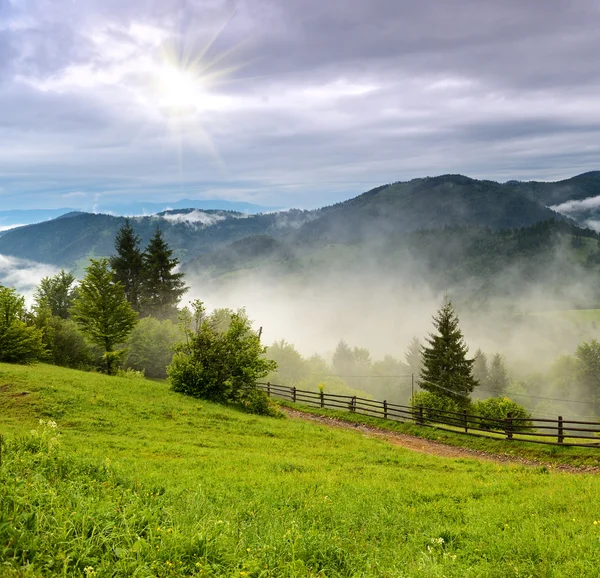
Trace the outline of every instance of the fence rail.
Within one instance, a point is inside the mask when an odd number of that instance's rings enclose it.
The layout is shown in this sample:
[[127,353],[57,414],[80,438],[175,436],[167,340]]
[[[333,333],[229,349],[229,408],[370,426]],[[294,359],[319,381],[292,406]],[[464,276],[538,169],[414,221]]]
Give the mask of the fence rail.
[[427,427],[433,427],[466,435],[543,444],[600,448],[600,421],[592,421],[570,420],[558,415],[556,420],[545,418],[515,418],[509,413],[506,418],[500,419],[470,414],[465,410],[461,412],[454,412],[419,406],[414,407],[352,396],[310,391],[277,384],[259,382],[257,386],[270,396],[318,408],[339,410]]

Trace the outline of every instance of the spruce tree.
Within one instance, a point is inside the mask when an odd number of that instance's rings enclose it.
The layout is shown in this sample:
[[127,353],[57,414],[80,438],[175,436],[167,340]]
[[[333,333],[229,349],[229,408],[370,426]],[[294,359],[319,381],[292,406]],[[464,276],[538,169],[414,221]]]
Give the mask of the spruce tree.
[[178,259],[172,257],[173,253],[164,240],[162,233],[158,227],[142,256],[143,271],[144,275],[141,294],[141,309],[144,316],[151,315],[159,319],[177,318],[177,306],[183,294],[188,291],[183,280],[184,274],[173,272],[179,263]]
[[116,254],[110,258],[110,264],[113,270],[115,280],[121,283],[126,297],[134,310],[140,312],[140,295],[143,276],[143,272],[142,253],[139,246],[140,242],[140,237],[136,235],[128,218],[125,223],[118,232],[115,239],[115,244]]
[[337,376],[346,377],[351,376],[354,372],[355,361],[353,351],[346,342],[342,339],[338,344],[334,352],[332,362],[333,368]]
[[492,392],[494,396],[499,397],[505,393],[509,383],[508,375],[502,356],[498,353],[493,356],[490,367],[488,383],[488,389]]
[[71,311],[73,318],[90,341],[103,349],[106,372],[110,374],[114,373],[119,359],[125,354],[126,350],[115,350],[115,346],[125,341],[135,325],[137,320],[137,316],[126,298],[121,283],[115,282],[107,259],[92,260],[86,270],[86,275],[79,287],[78,293]]
[[409,371],[413,374],[418,378],[421,372],[422,366],[422,348],[421,343],[418,337],[414,336],[411,341],[406,351],[405,356],[406,363],[409,367]]
[[473,370],[473,374],[474,378],[478,381],[479,385],[484,388],[488,386],[489,376],[489,372],[486,354],[480,349],[477,349],[474,356]]
[[462,406],[466,406],[470,400],[470,394],[478,384],[477,380],[473,377],[473,366],[474,360],[467,358],[468,349],[464,341],[464,337],[459,327],[459,320],[450,301],[446,298],[444,304],[433,319],[437,333],[431,333],[426,340],[427,344],[422,348],[422,367],[420,385],[423,389],[442,396],[450,398]]

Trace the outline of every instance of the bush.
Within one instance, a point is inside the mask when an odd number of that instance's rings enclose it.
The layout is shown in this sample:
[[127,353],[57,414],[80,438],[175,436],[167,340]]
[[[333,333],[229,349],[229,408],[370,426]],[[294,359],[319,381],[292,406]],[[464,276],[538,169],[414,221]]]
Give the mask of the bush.
[[265,415],[275,417],[280,417],[283,415],[281,412],[277,403],[270,399],[264,391],[254,388],[250,388],[243,392],[241,399],[241,405],[247,412],[260,415]]
[[[472,423],[472,427],[479,427],[483,429],[505,429],[502,420],[507,419],[509,412],[515,418],[524,418],[528,419],[532,416],[524,407],[506,397],[494,397],[483,400],[479,400],[473,403],[470,413],[481,417],[482,419]],[[528,430],[532,424],[531,421],[517,421],[513,423],[513,431],[521,431]]]
[[44,335],[44,342],[49,351],[49,361],[56,365],[80,369],[88,369],[99,366],[101,353],[98,348],[89,344],[72,319],[64,319],[55,316],[44,320],[42,327]]
[[[180,344],[171,364],[167,369],[168,377],[173,390],[193,396],[217,402],[241,402],[249,395],[248,390],[256,387],[256,381],[277,368],[276,363],[263,357],[267,349],[261,345],[258,335],[252,330],[251,325],[243,310],[236,312],[227,312],[228,319],[224,319],[222,310],[216,315],[206,317],[201,303],[196,301],[194,317],[184,320],[186,326],[186,341]],[[252,397],[252,401],[247,404],[248,408],[260,403],[257,397]],[[196,321],[194,329],[190,329]]]
[[414,407],[417,408],[419,406],[423,407],[423,413],[425,421],[435,422],[444,421],[444,422],[462,424],[459,416],[449,415],[443,412],[453,412],[458,413],[462,410],[453,399],[430,392],[426,391],[421,391],[414,395]]

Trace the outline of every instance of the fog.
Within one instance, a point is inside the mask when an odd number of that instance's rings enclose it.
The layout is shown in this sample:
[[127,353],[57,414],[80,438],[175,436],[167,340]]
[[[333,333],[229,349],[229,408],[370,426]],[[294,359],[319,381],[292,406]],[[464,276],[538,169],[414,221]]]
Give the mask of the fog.
[[44,277],[53,275],[59,272],[59,269],[51,265],[24,260],[0,254],[0,284],[16,289],[20,294],[24,295],[28,304],[32,304],[34,291],[40,280]]

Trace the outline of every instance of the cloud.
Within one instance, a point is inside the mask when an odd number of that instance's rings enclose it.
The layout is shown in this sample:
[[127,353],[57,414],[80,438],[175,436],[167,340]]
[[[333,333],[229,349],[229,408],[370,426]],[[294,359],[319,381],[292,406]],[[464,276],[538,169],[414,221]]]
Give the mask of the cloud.
[[24,224],[13,224],[9,225],[0,225],[0,232],[6,231],[11,229],[19,227],[24,226]]
[[600,194],[599,196],[589,197],[582,200],[572,200],[550,207],[552,209],[560,213],[567,214],[596,209],[600,207]]
[[[426,0],[417,4],[390,0],[288,0],[239,0],[235,6],[228,0],[111,0],[80,2],[31,0],[26,3],[3,3],[0,30],[0,162],[6,168],[0,177],[4,207],[57,206],[69,191],[163,202],[238,187],[248,201],[266,205],[312,207],[340,200],[382,183],[448,172],[495,179],[550,180],[597,168],[600,151],[600,81],[592,55],[600,50],[600,9],[594,1],[541,0],[495,2],[491,0]],[[172,62],[187,63],[199,56],[200,66],[173,70]]]
[[206,213],[200,210],[194,210],[186,213],[168,213],[160,216],[161,218],[175,224],[184,223],[190,225],[196,225],[211,226],[218,222],[225,220],[227,217],[223,215]]
[[51,276],[58,273],[58,269],[53,266],[26,260],[18,259],[0,254],[0,284],[16,289],[19,293],[25,295],[27,301],[31,303],[33,299],[33,295],[35,288],[43,277]]

